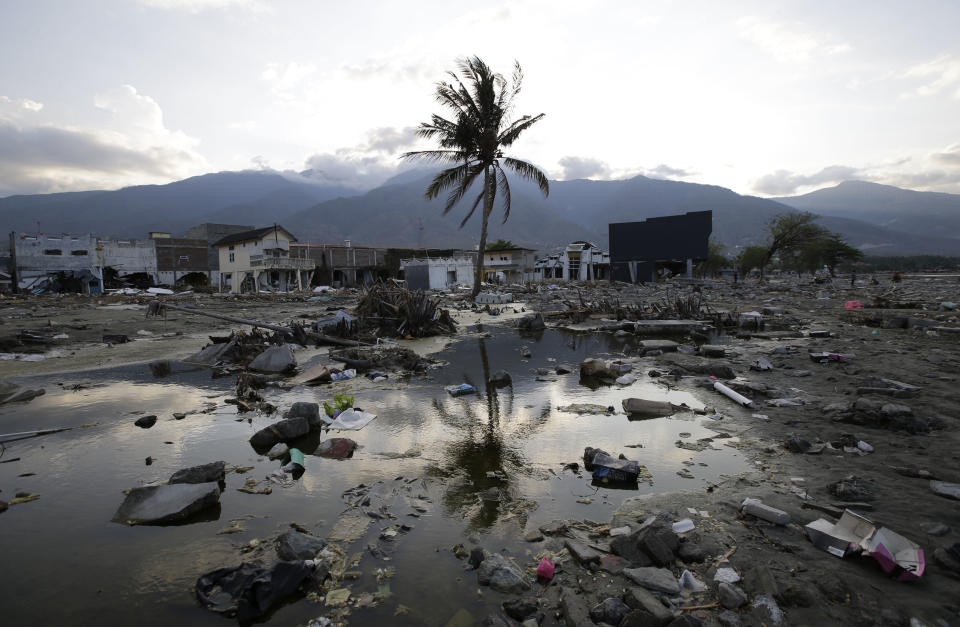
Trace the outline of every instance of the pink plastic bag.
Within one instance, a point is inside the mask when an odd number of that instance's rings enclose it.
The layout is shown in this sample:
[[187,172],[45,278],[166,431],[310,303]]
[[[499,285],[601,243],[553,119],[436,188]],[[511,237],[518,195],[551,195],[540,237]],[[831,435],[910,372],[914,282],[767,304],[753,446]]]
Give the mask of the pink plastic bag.
[[845,309],[862,309],[863,307],[861,300],[852,300],[845,303]]
[[555,565],[546,558],[543,557],[536,570],[537,576],[549,580],[553,578],[555,570]]

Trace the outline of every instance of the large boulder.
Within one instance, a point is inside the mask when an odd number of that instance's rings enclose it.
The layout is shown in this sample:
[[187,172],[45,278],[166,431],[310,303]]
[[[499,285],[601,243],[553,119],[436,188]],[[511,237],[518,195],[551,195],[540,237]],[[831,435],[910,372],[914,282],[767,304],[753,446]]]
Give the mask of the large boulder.
[[320,408],[318,403],[308,402],[295,402],[290,408],[285,415],[286,418],[303,418],[307,419],[308,423],[311,428],[318,428],[325,425],[320,416]]
[[518,329],[522,331],[537,331],[545,329],[545,323],[541,314],[539,313],[535,313],[523,317],[518,323]]
[[255,433],[250,439],[250,443],[255,449],[262,450],[268,450],[274,445],[279,442],[286,442],[308,434],[310,430],[309,424],[306,418],[300,417],[281,420],[266,427]]
[[276,541],[276,551],[279,558],[286,561],[314,559],[320,551],[326,547],[327,543],[325,540],[294,530],[290,530],[279,536]]
[[522,570],[512,562],[501,555],[495,553],[487,555],[477,570],[478,576],[478,584],[487,585],[500,592],[511,594],[521,594],[531,587]]
[[155,486],[139,487],[131,489],[111,521],[130,525],[141,524],[161,524],[181,522],[201,511],[219,504],[220,490],[217,482],[195,484],[183,483]]
[[297,362],[293,352],[292,346],[286,344],[281,346],[276,346],[268,348],[255,358],[249,365],[249,369],[259,372],[271,374],[287,373],[291,372],[296,368]]
[[170,477],[169,484],[195,484],[215,482],[220,483],[224,482],[225,478],[225,461],[218,461],[179,470]]
[[580,373],[581,377],[604,377],[613,376],[609,366],[603,359],[591,358],[580,363]]

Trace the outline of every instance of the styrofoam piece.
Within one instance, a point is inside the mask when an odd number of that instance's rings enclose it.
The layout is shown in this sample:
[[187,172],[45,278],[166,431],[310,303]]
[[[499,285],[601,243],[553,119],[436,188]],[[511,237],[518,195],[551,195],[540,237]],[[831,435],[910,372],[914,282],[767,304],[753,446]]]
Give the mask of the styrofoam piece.
[[780,525],[785,525],[789,524],[791,519],[789,514],[782,510],[766,505],[760,499],[746,498],[742,503],[740,509],[743,513],[751,515],[766,521]]
[[679,534],[688,532],[694,529],[695,525],[691,519],[686,518],[675,522],[672,525],[672,531]]
[[332,420],[322,413],[321,417],[331,429],[348,430],[360,430],[378,416],[374,414],[349,408],[340,413],[335,420]]

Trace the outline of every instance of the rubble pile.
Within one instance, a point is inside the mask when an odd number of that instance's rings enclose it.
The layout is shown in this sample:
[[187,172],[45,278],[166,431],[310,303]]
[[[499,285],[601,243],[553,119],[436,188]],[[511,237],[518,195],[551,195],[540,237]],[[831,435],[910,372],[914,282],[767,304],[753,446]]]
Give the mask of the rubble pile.
[[365,334],[374,337],[404,337],[415,338],[456,332],[456,325],[447,310],[439,307],[440,301],[420,291],[411,291],[405,288],[380,283],[376,283],[365,290],[361,295],[355,310]]

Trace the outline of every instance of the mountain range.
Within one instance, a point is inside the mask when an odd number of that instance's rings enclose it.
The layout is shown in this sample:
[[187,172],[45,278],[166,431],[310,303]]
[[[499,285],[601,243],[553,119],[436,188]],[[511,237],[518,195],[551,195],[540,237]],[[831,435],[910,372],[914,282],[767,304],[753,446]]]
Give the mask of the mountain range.
[[[417,169],[401,173],[380,186],[367,192],[320,183],[294,172],[248,171],[212,173],[167,184],[129,187],[118,190],[14,196],[0,199],[0,222],[6,231],[91,234],[146,238],[148,231],[167,231],[177,235],[194,225],[206,222],[263,225],[281,223],[303,241],[332,244],[348,239],[357,244],[409,247],[474,247],[479,232],[477,215],[463,229],[457,228],[468,206],[465,200],[448,215],[442,216],[443,198],[427,201],[423,194],[434,173]],[[816,212],[822,224],[869,254],[960,254],[960,195],[914,191],[855,180],[800,196],[770,199],[741,195],[723,187],[640,177],[611,181],[582,180],[550,181],[550,197],[544,199],[532,185],[521,181],[512,182],[512,212],[504,225],[499,207],[491,217],[489,241],[503,238],[542,251],[551,250],[577,239],[607,246],[608,224],[709,209],[713,211],[713,239],[727,246],[728,252],[763,240],[766,222],[777,214],[796,210]]]

